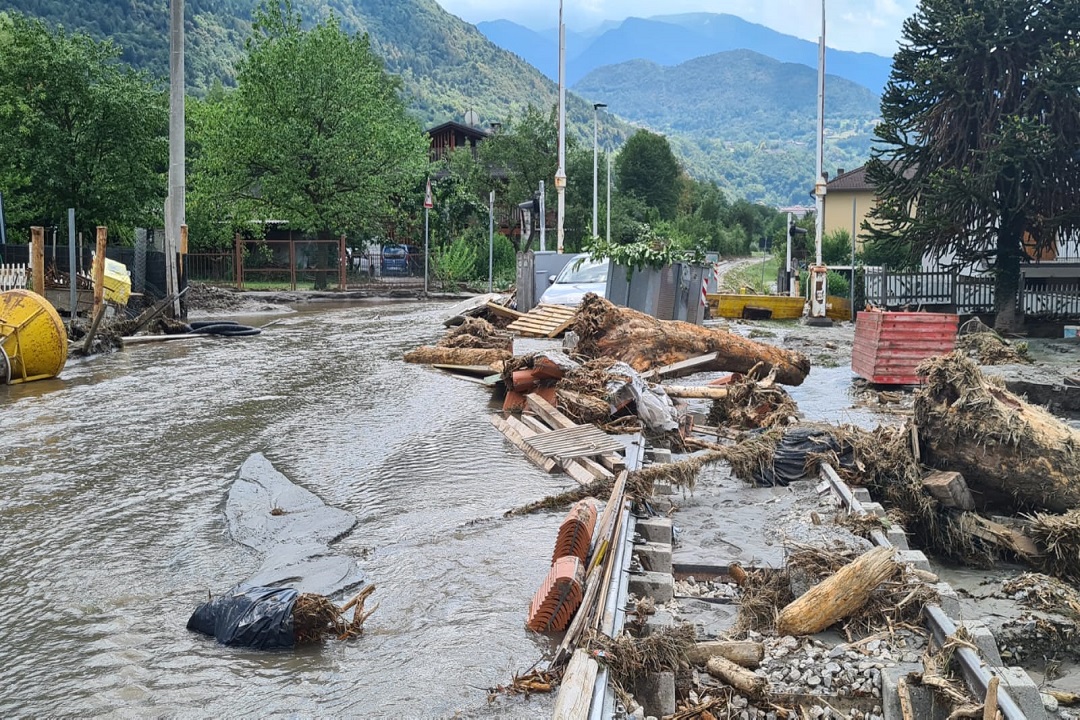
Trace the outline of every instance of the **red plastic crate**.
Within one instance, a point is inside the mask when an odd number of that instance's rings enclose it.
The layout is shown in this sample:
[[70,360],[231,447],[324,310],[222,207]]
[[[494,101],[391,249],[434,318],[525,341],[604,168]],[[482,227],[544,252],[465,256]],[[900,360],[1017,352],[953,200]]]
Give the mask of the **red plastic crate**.
[[958,315],[940,313],[861,311],[857,316],[851,368],[856,374],[876,384],[891,385],[913,385],[921,382],[914,369],[925,359],[951,352],[955,347],[959,319]]

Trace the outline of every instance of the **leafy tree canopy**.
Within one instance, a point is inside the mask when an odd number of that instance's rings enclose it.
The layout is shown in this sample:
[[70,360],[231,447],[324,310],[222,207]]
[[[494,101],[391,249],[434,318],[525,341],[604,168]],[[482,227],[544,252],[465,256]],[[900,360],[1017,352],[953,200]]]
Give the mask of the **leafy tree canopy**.
[[165,193],[167,109],[166,96],[145,77],[117,61],[120,52],[111,42],[98,42],[81,33],[70,34],[17,14],[0,14],[0,190],[3,194],[6,219],[16,238],[32,224],[51,225],[63,223],[68,208],[76,208],[78,225],[86,231],[97,225],[109,225],[118,236],[129,235],[134,225],[160,220]]
[[681,191],[680,183],[682,171],[665,137],[640,129],[626,143],[619,155],[616,168],[619,188],[624,192],[637,196],[649,206],[657,210],[662,218],[671,219],[675,216]]
[[1075,150],[1080,131],[1080,3],[1037,0],[922,0],[915,15],[905,22],[902,42],[882,103],[883,123],[876,129],[880,145],[868,167],[869,180],[877,186],[881,202],[872,214],[879,238],[898,237],[938,256],[952,255],[960,262],[983,262],[996,272],[997,326],[1008,329],[1013,322],[1025,233],[1038,249],[1054,244],[1061,235],[1080,229],[1080,157]]
[[306,31],[290,0],[280,3],[270,0],[255,11],[254,34],[247,42],[247,55],[239,67],[237,89],[200,111],[201,130],[193,142],[199,147],[193,162],[193,205],[211,208],[229,205],[234,209],[233,221],[280,219],[306,233],[377,233],[395,212],[395,201],[421,188],[427,168],[427,143],[418,124],[407,115],[395,81],[386,73],[365,36],[350,36],[342,31],[333,15]]

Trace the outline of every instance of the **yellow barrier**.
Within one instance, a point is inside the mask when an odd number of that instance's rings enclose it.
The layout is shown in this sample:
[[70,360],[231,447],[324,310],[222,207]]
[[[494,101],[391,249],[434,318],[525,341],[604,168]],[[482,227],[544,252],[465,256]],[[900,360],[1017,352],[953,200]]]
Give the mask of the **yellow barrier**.
[[782,320],[802,318],[805,300],[800,297],[757,295],[729,294],[707,294],[707,300],[714,316],[728,318],[742,318],[747,307],[761,308],[771,310],[771,319]]
[[10,290],[0,294],[0,380],[8,384],[14,384],[55,377],[62,371],[67,359],[67,334],[60,318],[53,306],[43,297],[27,290]]

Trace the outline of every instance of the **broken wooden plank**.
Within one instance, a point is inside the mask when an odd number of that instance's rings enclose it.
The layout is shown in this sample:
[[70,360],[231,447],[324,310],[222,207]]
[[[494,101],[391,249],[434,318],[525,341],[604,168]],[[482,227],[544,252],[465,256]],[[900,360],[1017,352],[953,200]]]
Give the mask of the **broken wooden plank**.
[[728,387],[704,386],[676,386],[662,385],[661,387],[668,396],[673,398],[696,399],[725,399],[731,391]]
[[691,358],[650,370],[641,374],[642,378],[649,380],[658,379],[666,377],[677,377],[682,374],[688,374],[695,370],[701,366],[707,365],[717,359],[719,355],[716,351],[699,356]]
[[958,472],[938,470],[930,473],[922,478],[922,485],[936,500],[944,506],[969,511],[975,509],[975,501],[964,479],[963,475]]
[[525,313],[520,312],[491,301],[488,301],[484,307],[493,314],[502,317],[512,319],[517,319],[524,317]]
[[973,522],[970,528],[972,534],[987,542],[1013,551],[1026,558],[1036,558],[1042,554],[1031,538],[1016,530],[973,513],[966,516],[971,518]]
[[554,460],[545,456],[527,445],[519,429],[511,426],[508,420],[513,418],[505,419],[496,415],[491,415],[491,423],[503,433],[508,440],[524,452],[526,456],[535,464],[546,472],[551,473],[555,472],[559,467],[558,463]]

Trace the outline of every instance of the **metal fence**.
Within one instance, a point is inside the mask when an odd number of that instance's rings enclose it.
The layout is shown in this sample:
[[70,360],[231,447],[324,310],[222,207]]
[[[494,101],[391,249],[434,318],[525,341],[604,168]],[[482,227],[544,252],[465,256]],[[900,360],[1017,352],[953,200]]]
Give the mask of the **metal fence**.
[[29,280],[29,269],[28,265],[22,264],[0,264],[0,291],[4,291],[16,289],[23,289],[27,288]]
[[[942,271],[932,272],[892,273],[883,268],[866,268],[864,278],[865,300],[867,304],[888,309],[946,306],[959,314],[993,313],[995,305],[994,281],[990,278],[970,277]],[[1049,281],[1038,278],[1026,278],[1018,294],[1018,307],[1027,315],[1052,318],[1063,317],[1080,317],[1080,282]]]

